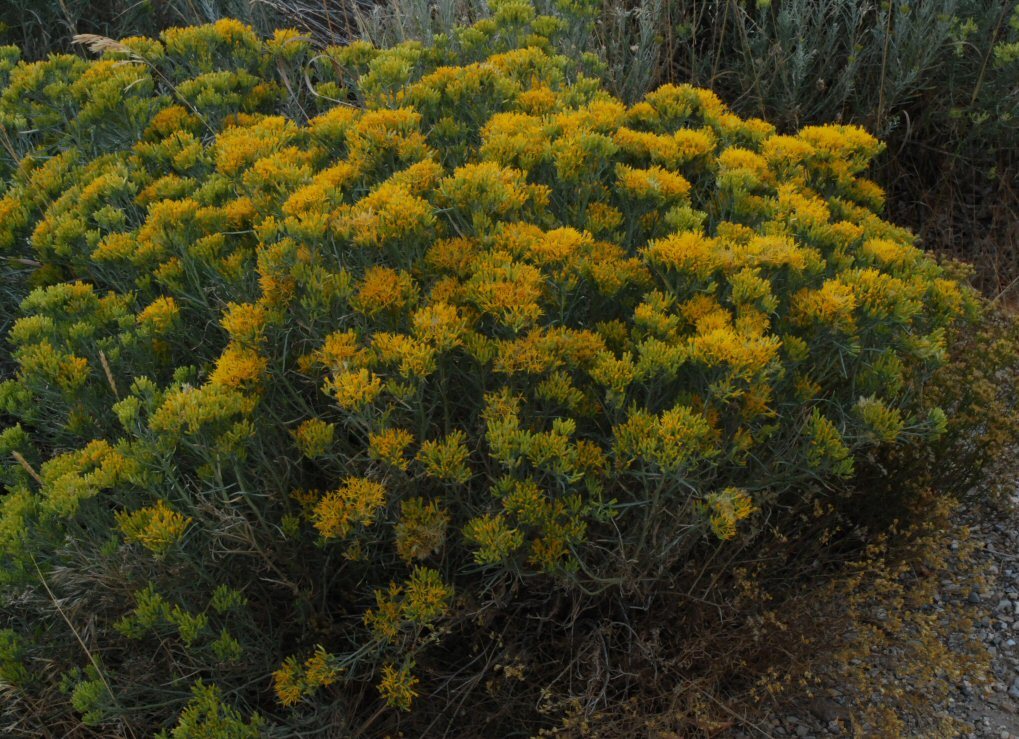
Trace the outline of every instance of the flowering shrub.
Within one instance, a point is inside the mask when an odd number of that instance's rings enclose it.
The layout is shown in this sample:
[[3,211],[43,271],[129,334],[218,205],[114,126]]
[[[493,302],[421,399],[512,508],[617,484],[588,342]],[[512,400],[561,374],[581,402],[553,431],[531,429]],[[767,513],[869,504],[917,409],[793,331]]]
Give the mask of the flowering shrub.
[[168,736],[294,735],[326,724],[363,732],[425,715],[451,718],[494,669],[513,616],[532,614],[533,640],[567,598],[576,610],[635,606],[674,575],[713,558],[843,484],[869,449],[940,434],[946,416],[920,402],[924,384],[944,358],[948,328],[973,305],[966,292],[912,245],[912,235],[878,217],[883,193],[863,175],[881,144],[859,128],[828,125],[781,136],[764,121],[736,117],[710,91],[665,85],[629,108],[603,91],[578,63],[546,52],[564,25],[518,0],[502,0],[490,19],[426,47],[410,42],[382,52],[361,43],[317,53],[291,31],[265,41],[231,20],[112,44],[97,62],[66,56],[23,65],[5,50],[0,111],[5,143],[0,254],[38,264],[8,338],[16,371],[0,385],[2,475],[8,491],[0,503],[1,675],[48,726],[85,724],[99,733],[166,730]]

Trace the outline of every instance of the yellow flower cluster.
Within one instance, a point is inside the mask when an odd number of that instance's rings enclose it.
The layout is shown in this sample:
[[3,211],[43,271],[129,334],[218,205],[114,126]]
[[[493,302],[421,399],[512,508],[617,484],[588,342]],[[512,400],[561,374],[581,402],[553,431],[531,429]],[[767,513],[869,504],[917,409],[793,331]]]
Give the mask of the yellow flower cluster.
[[355,526],[370,526],[378,511],[385,504],[386,490],[381,483],[362,478],[348,478],[342,487],[323,496],[314,508],[313,521],[316,528],[323,537],[341,539],[347,537]]
[[715,149],[715,136],[709,129],[694,130],[681,128],[669,135],[638,131],[621,126],[615,134],[614,141],[623,151],[637,158],[644,159],[671,170],[680,169],[685,165],[709,155]]
[[491,565],[500,563],[522,547],[524,542],[523,532],[509,525],[502,513],[494,515],[488,514],[470,520],[464,529],[464,537],[476,547],[474,558],[478,564]]
[[404,456],[405,449],[414,441],[413,435],[406,430],[393,428],[386,428],[377,433],[371,434],[369,438],[369,452],[374,459],[384,462],[397,469],[406,471],[409,463]]
[[407,665],[398,669],[391,665],[385,665],[382,670],[382,676],[379,686],[379,691],[388,706],[406,711],[410,710],[413,699],[419,695],[416,689],[419,679],[410,673],[411,665]]
[[400,273],[385,267],[371,267],[366,273],[352,301],[353,307],[370,317],[385,311],[400,311],[414,298],[415,288],[412,278],[407,273]]
[[469,452],[465,444],[467,436],[460,430],[453,432],[440,441],[432,440],[422,443],[417,456],[418,461],[422,463],[426,474],[436,479],[462,485],[469,481],[471,474],[468,466]]
[[172,297],[160,297],[144,308],[138,315],[138,322],[148,328],[156,335],[165,333],[171,329],[179,318],[180,312],[176,302]]
[[618,188],[621,194],[639,201],[647,200],[659,207],[667,207],[683,201],[690,191],[691,185],[684,177],[657,166],[645,169],[638,169],[622,165],[617,166]]
[[228,305],[221,321],[223,327],[229,334],[232,340],[242,345],[257,345],[263,341],[267,320],[267,312],[265,306],[260,304],[238,304],[232,303]]
[[285,706],[291,706],[311,695],[320,688],[330,686],[339,679],[342,670],[336,663],[336,658],[330,654],[320,645],[316,645],[314,653],[302,663],[292,656],[287,658],[279,669],[273,673],[273,685],[278,701]]
[[312,418],[302,423],[294,430],[293,435],[298,448],[305,457],[312,459],[322,456],[334,442],[335,425],[318,418]]
[[326,382],[326,391],[333,395],[340,406],[346,409],[357,410],[374,401],[382,391],[382,380],[365,368],[355,370],[340,372]]
[[708,515],[711,529],[718,538],[722,540],[732,539],[736,534],[738,524],[752,515],[756,509],[749,495],[741,489],[730,487],[720,491],[711,493],[706,496],[703,506]]
[[256,351],[242,347],[241,345],[232,343],[224,351],[216,361],[215,369],[210,376],[210,385],[228,388],[254,387],[258,385],[262,380],[266,372],[267,360]]
[[849,449],[846,445],[842,435],[833,423],[816,408],[814,408],[807,422],[805,435],[809,445],[807,452],[807,460],[810,468],[820,470],[831,469],[837,476],[849,476],[853,469],[853,460]]
[[437,352],[446,352],[460,345],[467,328],[467,320],[462,317],[457,307],[444,303],[436,303],[425,307],[415,312],[412,319],[415,336],[431,345]]
[[394,640],[406,626],[423,627],[432,625],[448,611],[453,594],[452,588],[444,583],[436,570],[421,566],[415,566],[408,580],[402,585],[392,582],[387,590],[375,590],[376,607],[365,612],[364,622],[372,631],[376,639],[383,642]]
[[679,471],[689,464],[694,464],[717,453],[713,443],[715,434],[707,418],[684,406],[678,406],[657,416],[639,411],[631,412],[626,422],[615,428],[615,453],[621,462],[643,461],[652,463],[668,473]]
[[126,447],[116,448],[101,440],[94,440],[79,450],[60,455],[46,462],[39,472],[45,495],[42,506],[60,515],[73,515],[78,509],[81,502],[93,497],[102,491],[131,482],[143,482],[137,459],[127,454],[130,450]]
[[373,366],[395,366],[400,375],[409,378],[425,378],[435,370],[435,351],[431,346],[408,335],[383,332],[376,333],[372,340]]
[[57,385],[66,393],[70,393],[84,386],[90,375],[89,364],[86,358],[59,351],[46,341],[28,345],[18,352],[17,358],[23,375],[27,377],[37,377]]
[[440,183],[438,189],[439,202],[465,218],[465,224],[471,224],[476,232],[491,226],[495,219],[505,218],[520,211],[532,196],[522,172],[501,166],[493,162],[482,162],[457,168],[451,175]]
[[432,208],[428,202],[412,194],[406,186],[395,183],[384,183],[348,210],[337,213],[335,226],[339,234],[346,236],[357,246],[381,249],[405,240],[426,239],[433,226],[434,216]]
[[531,265],[515,261],[506,253],[494,252],[480,259],[475,272],[464,288],[472,303],[481,311],[491,315],[504,325],[518,332],[531,325],[541,317],[543,310],[539,302],[543,292],[542,274],[540,270]]
[[188,527],[192,523],[192,519],[174,511],[161,499],[153,506],[142,508],[132,512],[121,511],[116,514],[117,523],[126,540],[140,544],[160,557],[180,540]]

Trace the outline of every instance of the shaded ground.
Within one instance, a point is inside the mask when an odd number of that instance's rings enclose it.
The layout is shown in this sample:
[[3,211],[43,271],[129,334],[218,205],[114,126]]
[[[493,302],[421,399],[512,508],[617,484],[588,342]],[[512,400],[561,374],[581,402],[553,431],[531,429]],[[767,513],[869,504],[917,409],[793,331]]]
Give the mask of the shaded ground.
[[[929,703],[929,717],[953,717],[962,721],[963,727],[949,735],[977,739],[1019,739],[1019,500],[1017,496],[1009,513],[970,510],[961,512],[962,522],[970,527],[976,547],[976,556],[986,569],[987,575],[984,585],[975,587],[967,576],[941,578],[935,609],[950,601],[963,602],[974,623],[974,632],[991,656],[991,674],[984,679],[979,675],[967,676],[955,684],[946,700]],[[841,706],[837,687],[831,690],[833,698],[814,699],[797,710],[774,716],[756,728],[734,733],[733,737],[820,737],[851,736],[849,712]],[[908,736],[944,736],[941,732],[917,729]],[[895,672],[895,654],[888,654],[887,669]],[[863,736],[894,735],[898,733],[880,734],[867,732]],[[917,694],[923,694],[923,686],[917,686]]]

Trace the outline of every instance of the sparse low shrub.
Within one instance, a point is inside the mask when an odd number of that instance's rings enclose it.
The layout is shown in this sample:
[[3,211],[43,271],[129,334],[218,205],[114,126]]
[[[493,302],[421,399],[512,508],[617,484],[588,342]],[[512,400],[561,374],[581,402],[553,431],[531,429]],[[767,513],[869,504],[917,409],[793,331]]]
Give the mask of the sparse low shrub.
[[933,442],[918,441],[886,447],[875,455],[877,464],[865,467],[863,477],[854,484],[861,486],[876,486],[883,490],[886,500],[911,499],[919,490],[932,489],[950,497],[1006,510],[1015,491],[1015,468],[1012,461],[1019,438],[1019,411],[1015,388],[1019,382],[1019,320],[1013,311],[985,300],[976,319],[958,322],[949,338],[949,360],[935,375],[925,393],[924,403],[931,407],[939,407],[947,414],[946,433]]
[[[638,688],[629,668],[656,663],[638,650],[636,613],[676,603],[675,635],[712,629],[712,598],[739,586],[738,566],[766,549],[790,560],[830,544],[823,532],[884,505],[876,491],[849,484],[872,453],[887,445],[936,439],[948,419],[923,397],[956,322],[977,309],[971,294],[913,245],[911,234],[876,216],[883,194],[864,174],[881,145],[858,127],[809,127],[792,136],[732,113],[710,91],[668,84],[630,107],[608,95],[580,61],[549,53],[568,28],[521,1],[493,3],[493,17],[426,46],[410,42],[382,52],[362,43],[318,52],[286,30],[265,41],[234,20],[119,43],[93,38],[99,61],[63,56],[23,65],[7,50],[0,115],[5,136],[0,249],[5,259],[36,266],[8,338],[15,372],[0,385],[4,496],[0,506],[0,674],[11,687],[5,709],[12,721],[71,732],[194,736],[301,735],[328,725],[343,734],[507,735],[555,726],[564,715],[590,716]],[[710,667],[711,653],[671,665],[690,674]]]
[[957,736],[973,729],[949,711],[961,681],[968,680],[978,691],[991,691],[990,659],[975,622],[984,614],[967,597],[986,588],[986,558],[979,553],[983,543],[961,524],[958,504],[940,493],[915,495],[900,521],[879,531],[839,530],[825,503],[801,514],[818,535],[810,539],[797,535],[795,556],[791,556],[791,541],[777,530],[735,543],[747,547],[726,562],[704,564],[704,578],[727,578],[725,587],[714,587],[710,603],[684,591],[651,600],[649,611],[632,614],[625,623],[608,618],[575,639],[571,647],[579,655],[571,665],[571,680],[589,690],[573,689],[589,701],[600,687],[598,678],[638,683],[619,700],[598,704],[594,712],[579,697],[567,703],[561,723],[551,736],[612,738],[636,735],[726,736],[737,732],[752,735],[770,733],[774,721],[790,715],[841,727],[836,736]]

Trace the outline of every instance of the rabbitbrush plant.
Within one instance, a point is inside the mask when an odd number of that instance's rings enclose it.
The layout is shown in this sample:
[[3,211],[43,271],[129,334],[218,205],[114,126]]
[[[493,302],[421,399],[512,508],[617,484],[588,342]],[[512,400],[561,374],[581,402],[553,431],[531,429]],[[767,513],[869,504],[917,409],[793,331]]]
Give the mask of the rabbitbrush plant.
[[281,31],[265,42],[234,20],[118,42],[93,38],[100,59],[58,56],[29,65],[2,51],[0,253],[24,294],[7,338],[9,377],[0,384],[3,497],[0,501],[0,666],[8,725],[96,735],[305,736],[327,728],[337,734],[531,732],[553,724],[592,685],[591,711],[620,696],[618,684],[563,685],[576,655],[555,645],[605,619],[622,624],[662,596],[683,591],[706,603],[729,584],[741,544],[780,531],[789,553],[820,536],[803,511],[883,505],[847,482],[878,446],[934,438],[947,419],[922,398],[925,382],[944,360],[947,330],[973,307],[969,294],[913,245],[910,233],[879,218],[883,193],[863,175],[881,144],[860,128],[827,125],[780,136],[764,121],[736,117],[710,91],[667,85],[628,107],[602,90],[586,65],[548,52],[572,16],[539,16],[527,2],[503,0],[489,19],[434,41],[379,50],[362,43],[316,51],[295,33]]

